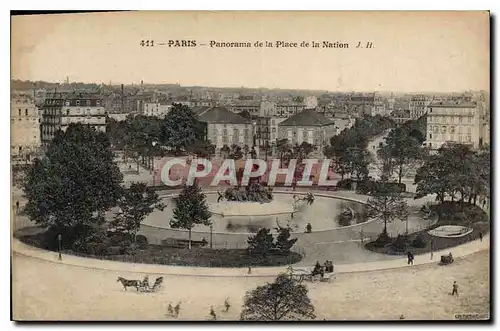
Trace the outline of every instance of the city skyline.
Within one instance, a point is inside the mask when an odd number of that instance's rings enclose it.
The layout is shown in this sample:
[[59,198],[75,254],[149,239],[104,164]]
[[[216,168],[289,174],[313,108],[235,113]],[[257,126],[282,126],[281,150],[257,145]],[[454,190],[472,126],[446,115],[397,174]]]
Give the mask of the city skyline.
[[[428,92],[457,92],[469,90],[489,90],[489,27],[484,17],[488,12],[428,12],[330,13],[252,12],[245,13],[211,12],[131,12],[127,13],[103,13],[12,17],[12,78],[26,80],[63,81],[67,75],[74,81],[105,83],[111,81],[120,84],[138,83],[142,80],[148,84],[179,84],[186,87],[239,88],[257,88],[348,92],[359,91],[423,93]],[[221,41],[262,40],[287,40],[299,42],[303,40],[335,40],[349,42],[351,49],[211,48],[207,46],[176,48],[161,46],[150,48],[139,46],[140,41],[147,39],[159,41],[191,39],[207,43],[212,39]],[[375,49],[353,49],[358,40],[373,40]]]

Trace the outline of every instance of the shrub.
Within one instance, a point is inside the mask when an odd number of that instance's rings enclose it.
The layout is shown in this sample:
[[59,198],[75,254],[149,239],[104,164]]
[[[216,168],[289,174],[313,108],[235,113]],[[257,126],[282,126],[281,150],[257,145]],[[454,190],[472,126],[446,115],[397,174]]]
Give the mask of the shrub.
[[373,194],[377,192],[377,190],[383,189],[385,191],[391,191],[395,193],[402,193],[406,191],[406,185],[403,183],[385,182],[385,183],[378,181],[369,180],[365,180],[360,182],[359,181],[356,189],[357,193],[366,195]]
[[478,222],[488,222],[488,217],[486,213],[478,206],[472,204],[448,201],[446,201],[435,207],[437,211],[439,218],[440,224],[449,224],[464,225],[466,226]]
[[426,242],[422,234],[418,234],[412,242],[411,245],[412,246],[416,248],[424,248],[426,246]]
[[390,243],[392,239],[391,238],[385,230],[377,237],[377,238],[373,243],[375,247],[383,247]]
[[136,243],[141,246],[147,245],[148,243],[147,237],[143,235],[137,235],[136,238]]
[[396,251],[402,252],[406,250],[408,242],[408,236],[404,235],[398,235],[396,239],[391,245],[391,248]]
[[351,190],[352,188],[352,184],[355,181],[349,178],[348,179],[344,179],[337,182],[336,187],[340,189]]

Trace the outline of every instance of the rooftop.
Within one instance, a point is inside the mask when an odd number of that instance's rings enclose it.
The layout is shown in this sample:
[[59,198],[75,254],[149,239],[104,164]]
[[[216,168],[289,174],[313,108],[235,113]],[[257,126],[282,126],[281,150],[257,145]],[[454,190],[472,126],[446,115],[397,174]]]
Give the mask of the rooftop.
[[476,104],[472,102],[451,101],[450,101],[437,101],[439,102],[434,102],[430,104],[430,107],[434,107],[453,108],[475,108]]
[[333,125],[335,122],[327,118],[323,115],[319,113],[312,109],[308,109],[303,111],[292,116],[283,122],[279,123],[279,126],[322,126]]
[[207,123],[228,124],[251,124],[252,121],[232,112],[224,107],[210,107],[205,106],[201,107],[194,107],[193,110],[199,117],[200,120]]

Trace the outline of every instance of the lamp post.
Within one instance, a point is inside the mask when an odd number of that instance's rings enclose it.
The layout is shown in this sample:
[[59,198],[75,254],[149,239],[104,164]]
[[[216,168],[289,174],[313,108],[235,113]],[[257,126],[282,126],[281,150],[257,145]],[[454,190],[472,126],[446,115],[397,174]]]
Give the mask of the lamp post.
[[213,247],[213,224],[210,224],[210,249],[214,248]]
[[62,246],[62,234],[58,234],[58,245],[59,249],[58,260],[62,260],[61,252]]
[[[153,180],[153,186],[155,186],[155,180],[156,170],[154,164],[154,151],[152,151],[151,154],[151,165]],[[153,150],[154,149],[158,142],[154,141],[152,143]]]
[[254,149],[256,146],[256,126],[257,122],[255,121],[252,122],[253,132],[252,139]]

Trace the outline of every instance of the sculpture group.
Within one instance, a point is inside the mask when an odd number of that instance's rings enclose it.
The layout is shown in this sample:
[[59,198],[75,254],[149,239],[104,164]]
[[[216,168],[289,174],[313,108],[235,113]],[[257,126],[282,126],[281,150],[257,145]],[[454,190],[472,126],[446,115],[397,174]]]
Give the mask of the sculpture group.
[[234,187],[226,189],[222,195],[219,191],[218,194],[219,196],[217,202],[221,202],[222,200],[244,202],[253,202],[268,203],[273,200],[272,189],[271,187],[265,187],[257,182],[253,182],[244,188],[240,187]]

